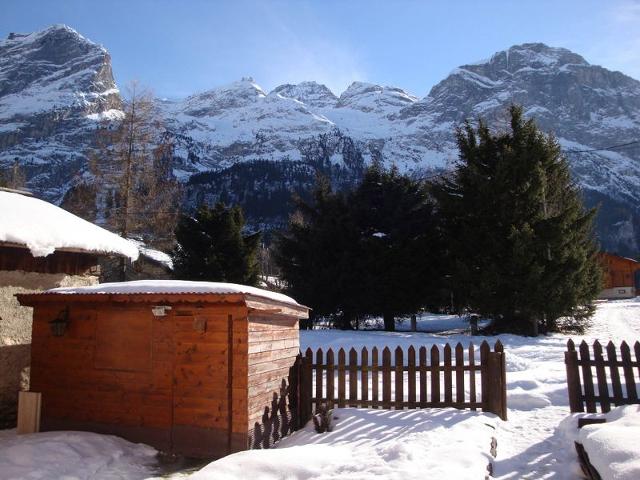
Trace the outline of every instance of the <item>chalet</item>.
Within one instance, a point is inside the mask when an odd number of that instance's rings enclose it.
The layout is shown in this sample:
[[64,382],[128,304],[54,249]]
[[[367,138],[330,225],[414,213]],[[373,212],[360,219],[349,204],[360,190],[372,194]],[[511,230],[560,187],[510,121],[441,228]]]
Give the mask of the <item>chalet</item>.
[[604,289],[598,297],[602,299],[611,299],[632,298],[637,295],[638,283],[638,273],[640,270],[640,263],[632,259],[604,252],[599,255],[604,274]]
[[17,295],[20,303],[34,308],[30,395],[41,397],[40,430],[84,430],[118,435],[135,442],[144,442],[166,452],[204,458],[218,457],[248,448],[255,426],[287,378],[299,352],[299,319],[308,318],[308,309],[287,296],[252,287],[225,283],[150,280],[102,284],[86,287],[54,289],[43,293]]
[[20,306],[14,295],[18,293],[35,292],[57,287],[97,284],[99,276],[99,259],[106,255],[124,256],[134,260],[138,255],[138,249],[129,242],[50,203],[34,198],[27,193],[0,189],[0,416],[0,428],[12,425],[15,419],[17,397],[21,384],[28,383],[31,335],[32,309]]

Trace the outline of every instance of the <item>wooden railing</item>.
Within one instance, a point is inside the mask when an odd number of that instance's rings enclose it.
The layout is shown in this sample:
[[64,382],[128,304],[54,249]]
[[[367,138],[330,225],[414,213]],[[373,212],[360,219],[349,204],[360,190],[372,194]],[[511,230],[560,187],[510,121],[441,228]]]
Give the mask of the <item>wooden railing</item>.
[[417,349],[412,346],[405,352],[400,346],[392,353],[388,346],[381,350],[363,348],[358,352],[352,348],[348,353],[342,348],[335,354],[331,348],[325,354],[321,348],[314,352],[308,348],[301,360],[300,397],[302,418],[306,418],[319,404],[326,404],[328,408],[341,407],[358,407],[392,409],[434,408],[449,407],[486,411],[494,413],[503,419],[507,419],[505,359],[503,345],[498,340],[493,351],[485,340],[480,346],[478,359],[473,343],[466,349],[459,343],[453,348],[447,343],[442,351],[435,345],[428,349],[424,346]]
[[[611,342],[607,343],[605,360],[602,344],[596,340],[593,344],[593,355],[591,355],[590,347],[584,340],[580,345],[577,352],[573,340],[568,340],[565,359],[570,408],[572,412],[583,412],[596,413],[598,403],[601,411],[605,413],[611,410],[611,406],[640,403],[638,397],[638,381],[640,377],[640,342],[635,342],[633,346],[635,360],[632,360],[631,347],[625,342],[621,343],[619,356],[615,345]],[[594,385],[594,372],[596,380]]]

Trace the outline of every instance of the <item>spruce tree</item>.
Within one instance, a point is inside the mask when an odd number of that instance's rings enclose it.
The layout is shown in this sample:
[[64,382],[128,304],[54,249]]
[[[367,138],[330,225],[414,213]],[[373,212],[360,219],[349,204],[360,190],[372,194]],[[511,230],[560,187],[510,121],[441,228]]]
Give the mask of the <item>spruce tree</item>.
[[245,222],[241,208],[237,206],[228,208],[219,202],[212,209],[205,205],[201,206],[193,216],[181,215],[175,231],[177,245],[173,252],[174,275],[177,279],[228,282],[248,285],[257,285],[259,272],[258,250],[261,236],[259,232],[246,235],[242,234]]
[[532,120],[523,120],[521,107],[512,106],[510,110],[510,132],[493,133],[482,120],[475,129],[468,123],[456,132],[461,161],[453,174],[437,183],[434,188],[439,205],[441,219],[449,240],[447,254],[452,287],[458,306],[494,318],[496,329],[537,334],[540,324],[551,330],[555,329],[559,318],[568,317],[578,322],[592,314],[591,303],[600,289],[600,272],[596,257],[597,249],[592,230],[595,211],[585,211],[578,188],[572,182],[567,161],[563,156],[558,142],[551,136],[543,134]]
[[366,171],[362,184],[349,196],[349,204],[353,212],[354,221],[360,234],[359,245],[360,256],[359,269],[360,284],[367,313],[383,316],[385,331],[395,331],[395,318],[400,315],[415,313],[421,307],[437,303],[441,274],[440,236],[433,213],[433,205],[424,183],[403,175],[395,168],[386,171],[376,164]]
[[297,300],[312,307],[312,316],[317,317],[332,317],[340,329],[351,329],[353,321],[361,311],[358,279],[356,273],[358,237],[352,223],[347,203],[343,194],[333,192],[325,178],[319,178],[311,200],[306,201],[299,197],[295,198],[296,212],[292,215],[287,229],[276,236],[274,256],[282,278],[287,286],[287,291]]

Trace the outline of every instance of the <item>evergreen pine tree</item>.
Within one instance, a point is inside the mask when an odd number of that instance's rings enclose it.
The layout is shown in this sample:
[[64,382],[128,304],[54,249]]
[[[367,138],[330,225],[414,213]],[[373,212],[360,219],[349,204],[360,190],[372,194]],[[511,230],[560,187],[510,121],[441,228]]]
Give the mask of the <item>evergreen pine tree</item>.
[[600,272],[596,257],[597,250],[592,231],[594,211],[585,211],[578,188],[572,183],[568,165],[556,140],[542,133],[532,120],[524,121],[520,107],[513,106],[510,110],[510,132],[492,134],[486,124],[480,121],[476,130],[468,123],[456,133],[461,161],[452,176],[437,183],[434,188],[440,209],[440,214],[448,239],[448,256],[452,284],[457,304],[493,318],[497,329],[537,334],[539,324],[553,330],[559,317],[570,317],[579,322],[592,313],[591,303],[600,289]]
[[396,168],[386,171],[376,164],[367,170],[360,186],[350,196],[349,201],[360,236],[359,247],[361,260],[358,271],[360,278],[359,284],[366,298],[365,306],[367,313],[383,316],[385,330],[391,331],[395,329],[395,317],[416,312],[419,308],[436,303],[441,281],[440,238],[433,212],[433,204],[424,184],[399,173]]
[[229,208],[218,202],[212,209],[205,205],[199,208],[194,216],[181,215],[175,233],[177,245],[173,252],[174,274],[177,279],[228,282],[249,285],[257,285],[259,272],[258,249],[261,236],[259,232],[243,236],[244,218],[241,208],[237,206]]
[[313,308],[312,313],[313,317],[332,316],[337,326],[342,329],[352,328],[352,322],[360,312],[358,291],[359,283],[355,273],[355,266],[358,240],[357,233],[352,225],[349,211],[344,195],[332,192],[325,179],[319,178],[311,203],[296,197],[296,211],[292,216],[287,230],[276,236],[274,256],[289,293],[299,301]]

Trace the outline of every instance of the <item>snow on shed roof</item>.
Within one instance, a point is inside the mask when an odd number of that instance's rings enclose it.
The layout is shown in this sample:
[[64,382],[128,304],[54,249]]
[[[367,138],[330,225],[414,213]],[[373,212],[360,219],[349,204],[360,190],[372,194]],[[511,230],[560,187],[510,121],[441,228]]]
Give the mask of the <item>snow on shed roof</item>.
[[16,193],[0,191],[0,242],[5,242],[24,245],[30,250],[34,257],[47,256],[56,250],[67,249],[75,249],[90,252],[121,255],[129,258],[133,261],[137,259],[139,255],[138,248],[134,244],[119,236],[45,201]]
[[139,280],[137,281],[106,283],[82,287],[62,287],[49,290],[43,293],[70,294],[246,294],[258,296],[285,303],[300,305],[292,298],[286,295],[254,287],[231,283],[209,282],[174,280]]

